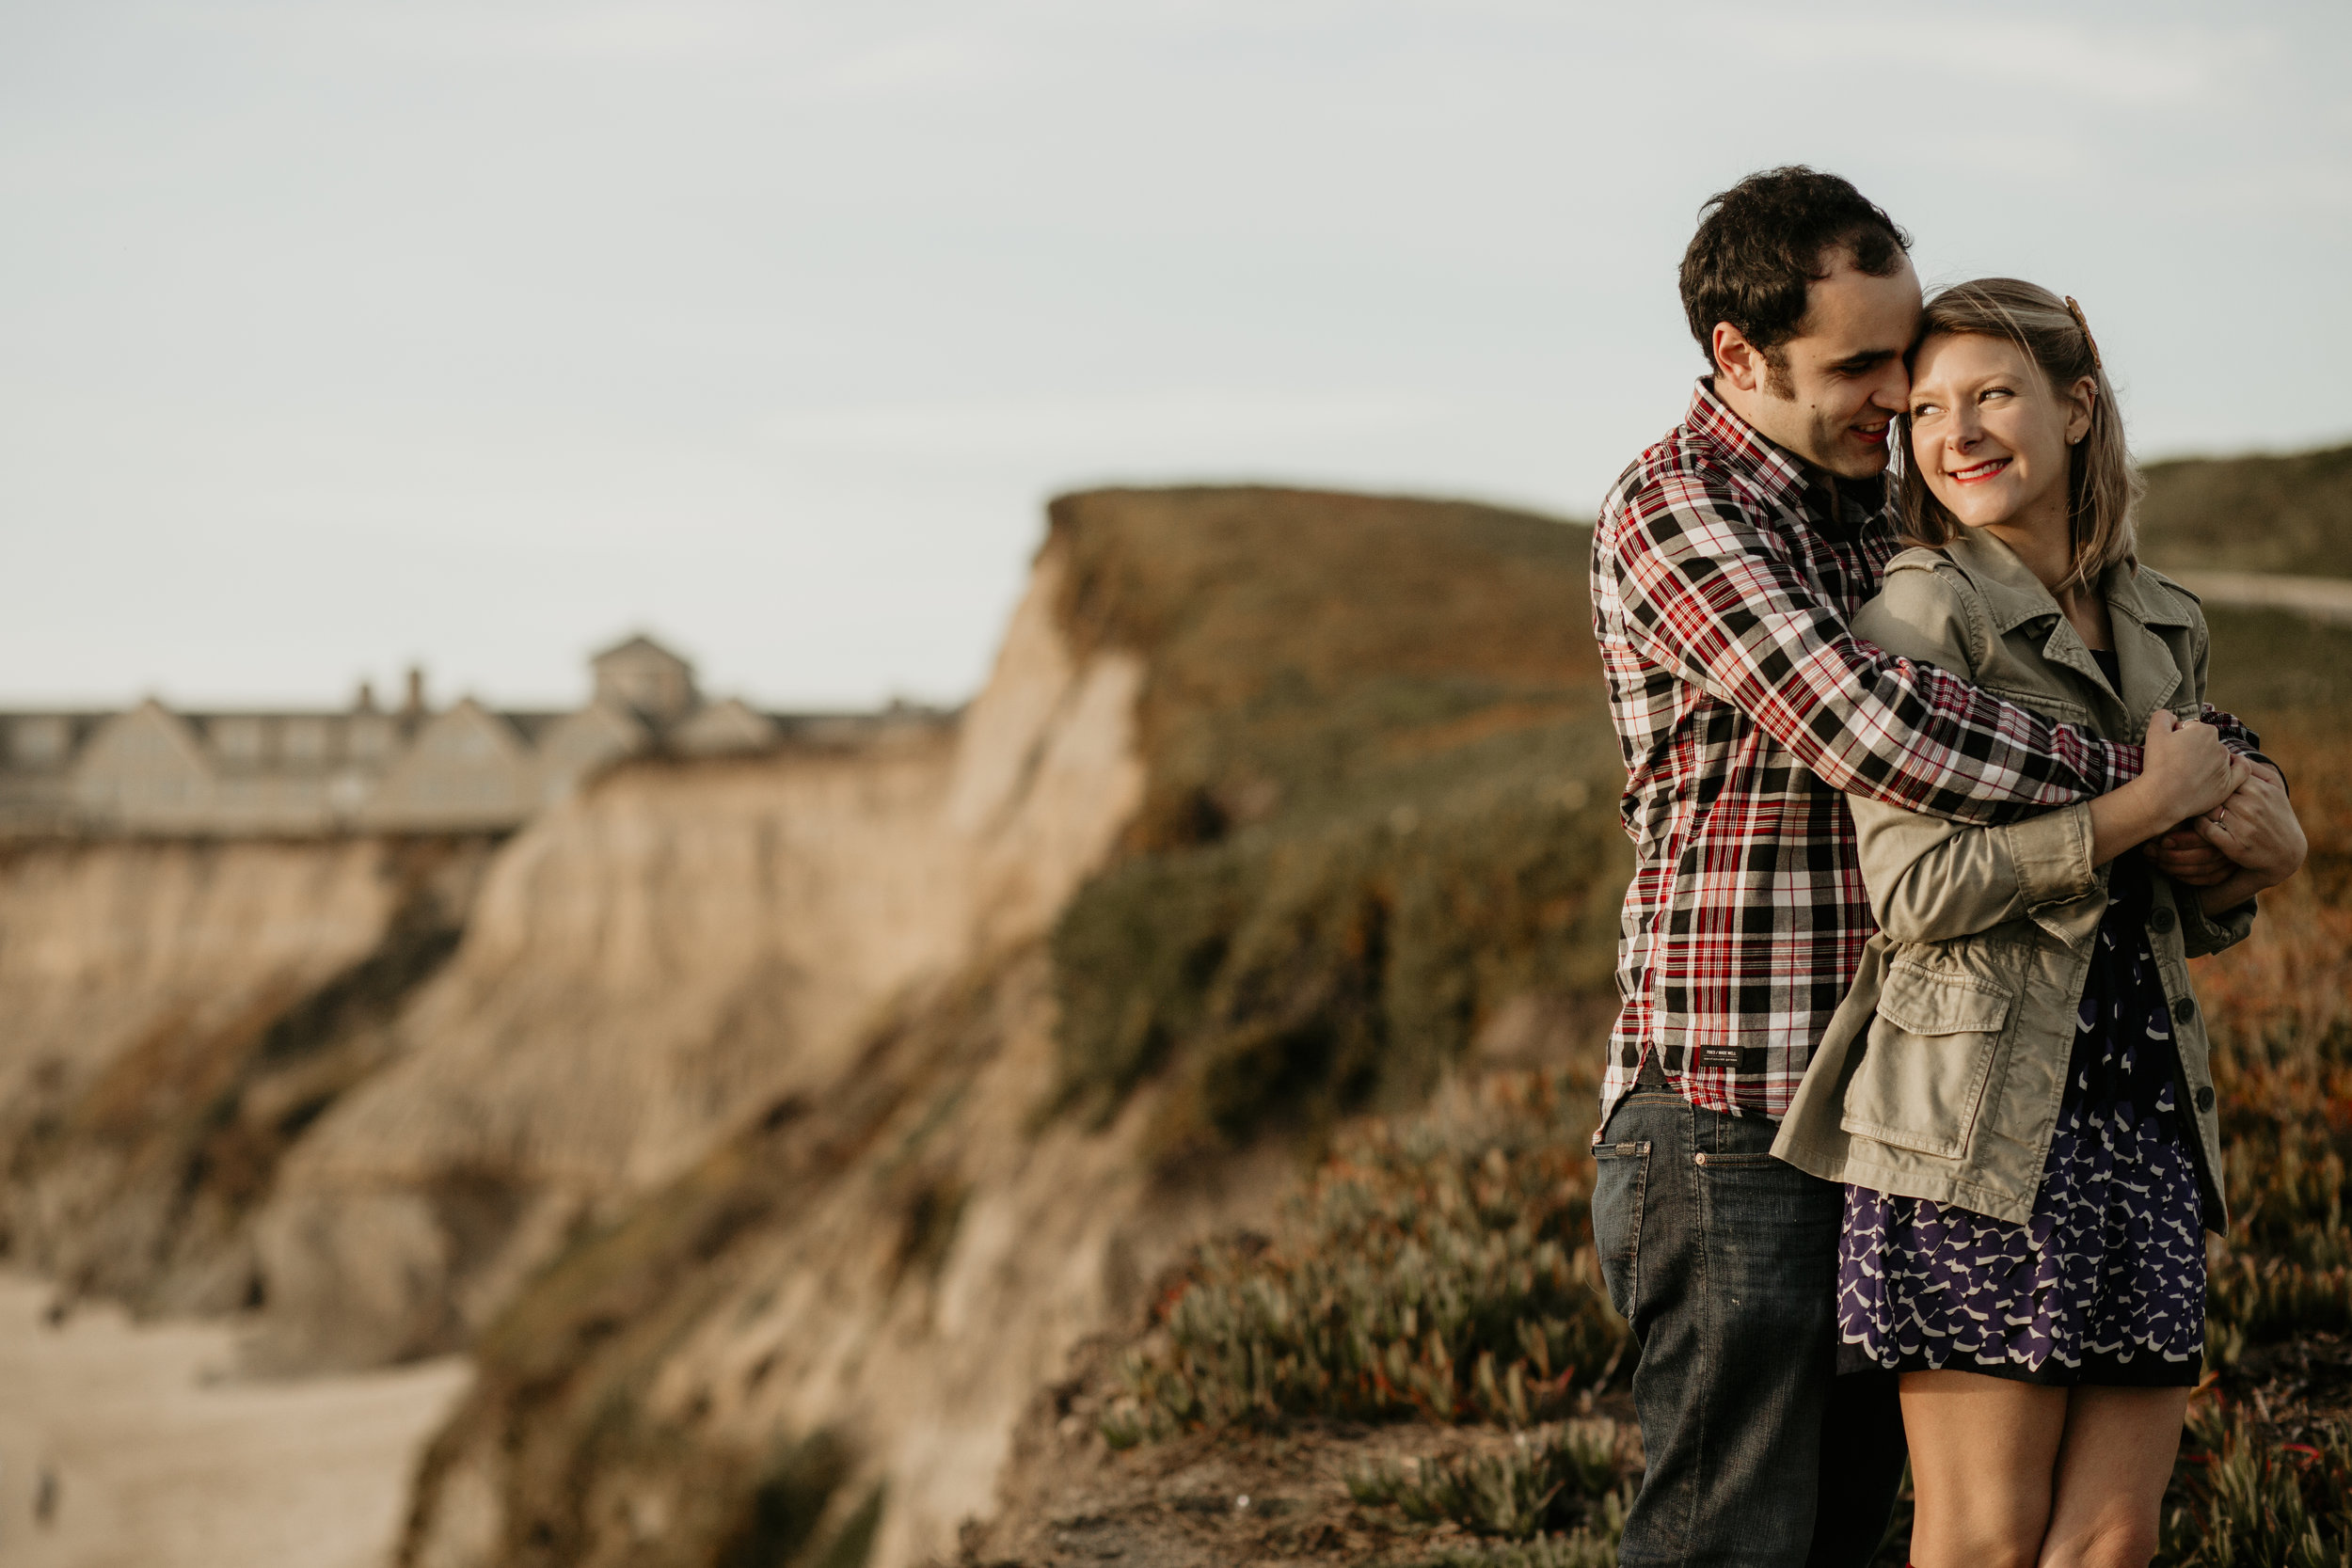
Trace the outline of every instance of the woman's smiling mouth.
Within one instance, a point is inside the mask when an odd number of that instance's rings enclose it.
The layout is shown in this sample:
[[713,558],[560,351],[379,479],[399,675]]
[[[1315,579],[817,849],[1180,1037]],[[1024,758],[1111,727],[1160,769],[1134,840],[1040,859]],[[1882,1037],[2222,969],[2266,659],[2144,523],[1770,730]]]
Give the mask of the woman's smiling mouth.
[[1947,477],[1956,483],[1963,484],[1980,482],[1994,477],[2005,469],[2012,462],[2011,458],[2004,457],[1989,460],[1963,469],[1947,472]]

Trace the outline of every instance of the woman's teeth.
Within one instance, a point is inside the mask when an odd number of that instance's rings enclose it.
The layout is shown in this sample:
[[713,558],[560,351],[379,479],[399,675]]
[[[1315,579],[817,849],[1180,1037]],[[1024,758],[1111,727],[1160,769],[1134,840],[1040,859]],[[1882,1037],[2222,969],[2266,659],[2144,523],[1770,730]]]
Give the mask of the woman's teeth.
[[1952,472],[1950,477],[1957,482],[1963,483],[1991,477],[2008,467],[2010,460],[2005,458],[1989,461],[1965,468]]

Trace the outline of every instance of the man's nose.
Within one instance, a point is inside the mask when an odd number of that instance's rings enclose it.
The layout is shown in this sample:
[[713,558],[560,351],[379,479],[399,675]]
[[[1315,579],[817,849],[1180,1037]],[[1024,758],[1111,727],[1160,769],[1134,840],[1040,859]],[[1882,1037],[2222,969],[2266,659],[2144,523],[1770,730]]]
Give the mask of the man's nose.
[[1890,364],[1873,387],[1870,400],[1873,405],[1891,414],[1900,414],[1908,404],[1910,389],[1910,378],[1907,368],[1899,359]]

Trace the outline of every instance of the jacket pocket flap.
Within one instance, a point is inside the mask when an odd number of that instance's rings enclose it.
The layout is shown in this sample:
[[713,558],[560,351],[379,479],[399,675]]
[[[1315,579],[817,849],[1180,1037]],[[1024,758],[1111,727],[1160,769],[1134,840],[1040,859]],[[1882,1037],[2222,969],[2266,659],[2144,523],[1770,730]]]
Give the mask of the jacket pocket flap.
[[1877,1014],[1904,1031],[1921,1036],[1998,1032],[2007,1020],[2013,998],[2010,992],[1989,981],[1950,970],[1933,970],[1899,961],[1891,966],[1877,1004]]
[[2058,721],[2083,724],[2089,722],[2090,711],[2086,705],[2048,690],[1986,681],[1982,689],[2018,705],[2026,707],[2045,718]]

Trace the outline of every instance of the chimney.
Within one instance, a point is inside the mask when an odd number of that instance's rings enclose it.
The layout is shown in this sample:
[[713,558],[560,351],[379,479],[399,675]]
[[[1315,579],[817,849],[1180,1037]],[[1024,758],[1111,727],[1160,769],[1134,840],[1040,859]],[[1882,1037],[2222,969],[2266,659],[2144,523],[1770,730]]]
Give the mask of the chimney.
[[402,711],[405,717],[421,717],[425,710],[425,677],[422,666],[410,666],[406,673],[406,698]]
[[373,713],[375,709],[374,694],[372,681],[362,679],[358,685],[354,705],[356,711],[361,713]]

